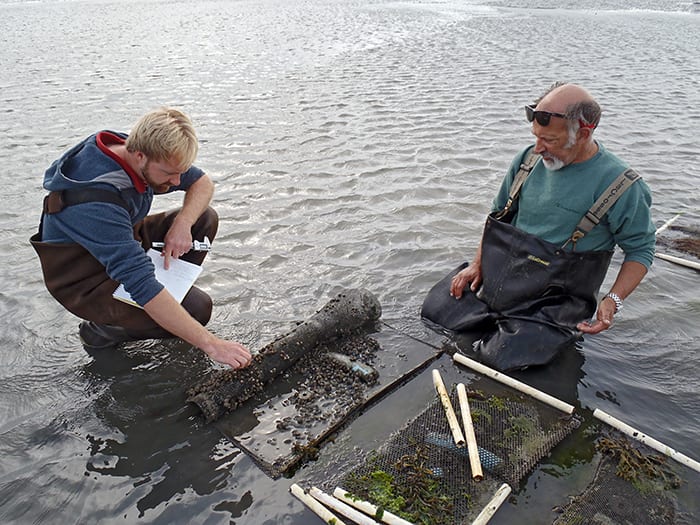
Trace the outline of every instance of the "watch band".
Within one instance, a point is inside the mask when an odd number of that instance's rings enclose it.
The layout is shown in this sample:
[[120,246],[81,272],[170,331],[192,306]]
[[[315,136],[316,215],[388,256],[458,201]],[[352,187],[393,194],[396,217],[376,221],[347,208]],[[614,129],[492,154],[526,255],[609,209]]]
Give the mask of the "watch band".
[[623,307],[623,302],[621,298],[617,294],[613,292],[608,292],[605,297],[610,298],[615,304],[616,308],[616,312],[619,312]]

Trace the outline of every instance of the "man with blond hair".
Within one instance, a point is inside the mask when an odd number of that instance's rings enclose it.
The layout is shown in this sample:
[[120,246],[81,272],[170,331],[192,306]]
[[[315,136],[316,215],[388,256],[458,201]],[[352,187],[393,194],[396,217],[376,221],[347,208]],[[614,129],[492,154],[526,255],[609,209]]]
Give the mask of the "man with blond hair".
[[[655,232],[650,213],[651,193],[644,181],[625,163],[592,137],[601,117],[601,107],[586,89],[574,84],[557,82],[532,104],[525,107],[525,116],[531,124],[534,143],[516,156],[494,200],[477,253],[471,263],[462,265],[433,287],[423,303],[422,316],[428,320],[456,332],[473,331],[484,335],[474,344],[478,358],[495,368],[509,370],[547,363],[585,334],[596,334],[611,327],[624,301],[640,283],[654,260]],[[598,301],[597,297],[616,245],[624,251],[624,260],[610,289]]]
[[[208,294],[193,286],[180,304],[155,278],[155,268],[146,252],[154,242],[163,242],[164,268],[169,269],[172,259],[181,259],[201,265],[207,251],[192,251],[193,239],[214,238],[218,227],[218,216],[210,206],[214,185],[210,177],[193,165],[198,151],[197,137],[190,119],[181,111],[171,108],[160,108],[143,115],[129,134],[104,130],[90,136],[63,154],[45,173],[43,186],[47,191],[39,231],[30,241],[39,255],[46,285],[51,294],[68,310],[81,318],[79,334],[84,347],[90,351],[111,348],[123,342],[144,339],[178,337],[199,348],[215,361],[236,368],[247,366],[252,356],[241,343],[217,338],[204,327],[211,317],[212,302]],[[154,195],[173,191],[184,191],[182,208],[148,216]],[[116,300],[112,294],[121,283],[141,309]]]

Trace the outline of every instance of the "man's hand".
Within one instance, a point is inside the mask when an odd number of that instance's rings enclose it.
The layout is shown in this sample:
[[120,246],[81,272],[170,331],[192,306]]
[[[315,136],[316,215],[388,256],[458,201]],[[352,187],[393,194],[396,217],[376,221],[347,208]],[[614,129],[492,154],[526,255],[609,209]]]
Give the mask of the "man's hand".
[[163,289],[152,299],[144,305],[144,310],[156,323],[169,332],[182,339],[205,352],[210,358],[220,363],[230,366],[235,369],[247,366],[252,358],[247,348],[237,342],[221,339],[210,332],[184,309],[172,296],[167,289]]
[[191,250],[193,241],[191,231],[191,225],[184,221],[176,217],[168,232],[166,234],[164,240],[165,245],[162,251],[162,256],[164,256],[164,268],[168,270],[171,257],[177,259]]
[[164,264],[165,270],[169,269],[170,257],[178,258],[191,250],[192,240],[191,227],[204,212],[211,201],[215,185],[209,176],[205,174],[186,190],[182,208],[180,209],[164,239],[165,243],[163,254],[165,258]]
[[592,334],[596,334],[608,329],[611,327],[616,308],[615,304],[611,299],[606,297],[599,304],[596,316],[596,320],[592,322],[588,321],[577,324],[577,329],[584,333]]
[[[639,284],[644,276],[647,272],[647,268],[641,263],[634,261],[624,261],[614,283],[610,290],[623,300],[627,298]],[[600,301],[598,308],[595,321],[578,323],[577,328],[582,332],[592,334],[598,333],[610,328],[612,324],[614,314],[618,311],[615,303],[610,297],[606,296]]]
[[480,264],[476,263],[473,263],[463,269],[452,278],[450,290],[450,295],[459,300],[462,296],[463,292],[467,285],[471,284],[470,288],[472,292],[476,292],[481,284],[482,278]]
[[205,345],[208,347],[202,349],[211,359],[219,363],[227,365],[234,369],[243,368],[250,364],[252,357],[250,352],[244,346],[237,342],[220,339],[216,338],[210,345]]
[[178,230],[171,228],[165,237],[165,245],[162,251],[162,256],[164,256],[164,269],[169,270],[170,257],[177,259],[189,252],[192,248],[192,241],[191,230],[190,228]]

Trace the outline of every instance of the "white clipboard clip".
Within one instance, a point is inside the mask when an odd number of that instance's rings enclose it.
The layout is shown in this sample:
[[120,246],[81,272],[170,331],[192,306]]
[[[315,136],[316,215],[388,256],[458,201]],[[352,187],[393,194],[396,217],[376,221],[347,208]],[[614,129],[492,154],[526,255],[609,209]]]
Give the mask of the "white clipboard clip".
[[[202,241],[194,240],[192,244],[191,250],[196,251],[211,251],[211,242],[206,235]],[[151,243],[151,246],[155,248],[163,248],[165,245],[165,243],[156,241]]]

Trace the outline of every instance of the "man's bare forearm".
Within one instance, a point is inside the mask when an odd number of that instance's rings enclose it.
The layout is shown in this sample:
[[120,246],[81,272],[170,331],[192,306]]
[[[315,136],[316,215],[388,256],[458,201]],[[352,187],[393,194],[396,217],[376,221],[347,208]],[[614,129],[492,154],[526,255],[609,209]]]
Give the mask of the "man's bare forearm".
[[214,184],[212,180],[208,175],[204,174],[201,178],[196,181],[185,193],[185,195],[182,208],[176,220],[184,221],[189,228],[195,223],[208,207],[214,194]]
[[191,316],[172,296],[168,291],[164,289],[152,299],[144,305],[145,312],[160,326],[169,332],[195,346],[204,349],[214,336],[200,323]]

